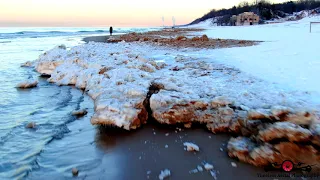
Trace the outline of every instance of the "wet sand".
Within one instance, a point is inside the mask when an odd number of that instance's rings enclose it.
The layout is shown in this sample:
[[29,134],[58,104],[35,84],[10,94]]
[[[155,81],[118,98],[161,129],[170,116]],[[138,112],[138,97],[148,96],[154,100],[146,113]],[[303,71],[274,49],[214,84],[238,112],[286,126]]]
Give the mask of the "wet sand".
[[[213,179],[209,172],[205,171],[193,174],[188,173],[191,170],[196,169],[198,165],[202,165],[203,161],[213,164],[215,168],[221,174],[217,174],[218,179],[235,179],[241,177],[248,179],[257,179],[257,173],[262,171],[249,165],[243,164],[229,158],[225,150],[225,146],[229,138],[225,135],[214,135],[202,129],[189,129],[176,132],[176,128],[171,128],[154,124],[149,124],[136,131],[130,132],[119,131],[119,130],[104,129],[97,134],[98,146],[108,151],[108,147],[113,146],[115,154],[120,153],[122,158],[123,166],[121,167],[123,173],[120,179],[151,179],[158,179],[161,170],[167,168],[171,171],[172,175],[169,179],[193,179],[197,178],[206,179]],[[195,153],[184,151],[183,142],[193,142],[200,146],[200,152]],[[237,162],[238,168],[231,167],[231,162]],[[221,147],[224,151],[219,151]],[[104,176],[97,176],[102,178]],[[146,173],[151,172],[149,175]]]
[[[46,146],[37,159],[38,168],[29,173],[27,179],[64,179],[72,178],[71,168],[75,167],[79,169],[79,174],[77,179],[100,179],[117,180],[140,179],[158,179],[161,170],[168,168],[171,172],[170,179],[183,179],[188,180],[200,178],[201,179],[213,179],[209,172],[206,171],[190,174],[189,171],[195,169],[204,162],[212,164],[217,172],[218,179],[245,179],[249,180],[257,179],[257,173],[265,173],[263,169],[239,162],[228,157],[226,150],[226,144],[229,139],[229,135],[215,135],[201,127],[195,127],[191,129],[187,129],[181,128],[180,130],[173,126],[162,125],[152,122],[134,131],[127,131],[116,128],[93,126],[90,123],[90,118],[93,114],[93,102],[88,96],[84,95],[84,100],[79,106],[83,108],[88,108],[88,114],[85,116],[76,120],[68,125],[69,133],[65,134],[62,139],[57,139]],[[188,152],[184,150],[183,142],[193,142],[200,147],[200,152]],[[231,162],[236,162],[237,168],[231,166]]]
[[[215,135],[201,127],[195,127],[191,129],[183,129],[179,130],[175,127],[171,126],[160,125],[156,123],[150,123],[134,131],[127,131],[117,128],[95,127],[90,124],[90,118],[93,114],[93,109],[90,98],[85,95],[84,102],[81,106],[86,107],[90,106],[89,113],[85,116],[69,124],[70,133],[66,134],[64,138],[51,143],[43,151],[37,161],[41,168],[29,173],[28,179],[67,179],[72,178],[71,168],[75,167],[79,169],[79,176],[75,179],[96,179],[123,180],[158,179],[161,170],[168,168],[171,172],[170,179],[181,180],[204,179],[214,179],[207,170],[193,174],[188,172],[195,169],[204,162],[212,164],[219,180],[242,179],[250,180],[259,179],[258,174],[267,174],[262,168],[258,168],[250,165],[242,163],[228,157],[226,150],[226,144],[231,136],[225,134]],[[188,152],[184,150],[183,142],[193,142],[200,147],[200,152]],[[235,162],[238,167],[232,167],[230,162]],[[276,172],[269,173],[268,174],[280,174]],[[273,178],[263,178],[266,179],[275,179]]]
[[[178,131],[173,127],[164,126],[152,123],[145,126],[136,131],[130,132],[121,131],[113,129],[104,129],[96,134],[97,142],[97,147],[103,149],[110,154],[119,154],[120,171],[118,177],[115,176],[115,179],[158,179],[161,170],[167,168],[171,171],[171,175],[169,179],[183,180],[202,179],[214,179],[211,175],[209,171],[204,170],[203,172],[194,173],[190,173],[191,170],[197,169],[197,166],[201,166],[203,162],[207,162],[213,165],[214,169],[217,173],[217,179],[227,180],[236,179],[243,179],[250,180],[259,179],[258,174],[271,174],[276,175],[281,174],[286,175],[282,172],[266,172],[261,168],[242,163],[234,159],[228,157],[226,149],[227,142],[231,136],[225,134],[215,135],[207,131],[200,127],[189,129],[182,129],[182,131]],[[184,150],[183,142],[193,142],[200,147],[200,152],[189,152]],[[237,167],[232,167],[231,162],[236,162]],[[106,163],[101,167],[106,167],[110,163]],[[104,178],[102,174],[95,177]],[[109,152],[112,147],[112,153]],[[270,180],[275,178],[266,178]],[[148,171],[151,172],[148,176]]]
[[[110,37],[110,35],[107,35],[103,36],[92,36],[83,38],[83,41],[87,43],[90,42],[101,42],[106,43]],[[113,37],[117,37],[120,35],[113,35]]]

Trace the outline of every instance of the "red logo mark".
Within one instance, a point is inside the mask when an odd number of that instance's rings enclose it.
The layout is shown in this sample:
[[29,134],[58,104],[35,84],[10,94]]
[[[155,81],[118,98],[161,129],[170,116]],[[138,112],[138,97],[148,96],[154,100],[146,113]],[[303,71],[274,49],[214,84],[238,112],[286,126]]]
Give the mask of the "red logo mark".
[[281,167],[282,167],[283,170],[287,172],[293,171],[292,170],[294,166],[295,165],[291,162],[293,161],[287,160],[283,162]]

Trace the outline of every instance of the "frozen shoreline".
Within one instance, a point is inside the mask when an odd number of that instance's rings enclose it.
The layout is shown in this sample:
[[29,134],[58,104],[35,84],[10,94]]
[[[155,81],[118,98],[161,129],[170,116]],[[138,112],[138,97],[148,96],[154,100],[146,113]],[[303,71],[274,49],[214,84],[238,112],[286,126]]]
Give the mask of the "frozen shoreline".
[[[91,119],[92,124],[117,126],[128,130],[137,128],[147,122],[149,115],[160,123],[169,124],[183,123],[188,128],[195,122],[206,124],[208,129],[214,133],[224,132],[233,133],[244,136],[252,135],[257,138],[262,137],[261,133],[273,132],[278,130],[278,121],[285,121],[289,124],[280,125],[290,128],[294,124],[309,126],[306,130],[294,129],[289,133],[307,133],[303,140],[313,140],[317,145],[319,130],[319,119],[313,111],[316,107],[309,103],[310,95],[300,92],[283,90],[269,83],[251,76],[236,69],[218,63],[202,54],[203,51],[190,48],[179,50],[170,49],[165,47],[157,47],[142,43],[127,43],[123,42],[115,44],[91,43],[74,47],[69,50],[62,46],[53,49],[40,56],[34,65],[39,73],[52,76],[47,81],[62,85],[72,85],[85,90],[95,103],[95,114]],[[263,166],[270,162],[284,158],[291,158],[279,155],[271,148],[267,149],[269,153],[260,164],[251,160],[255,158],[251,155],[245,159],[241,158],[239,145],[246,143],[257,145],[256,149],[246,149],[246,153],[265,150],[264,146],[270,143],[264,139],[262,144],[241,139],[232,139],[229,149],[229,155],[258,166]],[[259,122],[256,126],[247,124]],[[286,138],[280,132],[279,138]],[[269,127],[268,124],[275,124],[275,126]],[[249,132],[243,132],[242,128]]]
[[[68,51],[63,48],[58,47],[42,55],[36,64],[36,69],[39,73],[44,74],[51,75],[48,81],[53,82],[59,85],[74,85],[81,89],[85,89],[91,97],[95,100],[96,110],[100,110],[108,108],[109,103],[115,103],[114,106],[119,107],[121,103],[129,108],[134,108],[133,105],[142,102],[146,97],[152,83],[159,84],[161,89],[160,93],[153,95],[150,102],[152,110],[158,109],[159,104],[153,101],[158,97],[162,99],[168,98],[165,103],[170,107],[170,103],[177,103],[191,101],[200,101],[204,103],[209,103],[216,98],[223,97],[227,97],[229,105],[236,101],[235,106],[245,105],[250,109],[269,109],[273,106],[281,105],[293,108],[316,108],[311,106],[308,101],[310,95],[294,91],[285,91],[276,87],[276,86],[255,78],[238,70],[215,62],[208,58],[204,59],[200,54],[196,54],[197,50],[187,49],[183,51],[171,50],[167,48],[161,48],[141,43],[123,43],[111,44],[89,43],[89,44],[77,46]],[[120,99],[118,100],[122,102],[108,102],[109,96]],[[122,99],[123,95],[134,102],[132,102]],[[111,108],[110,112],[120,110]],[[160,54],[164,54],[160,57],[156,57]],[[188,56],[189,53],[194,56]],[[119,90],[114,92],[115,89]]]

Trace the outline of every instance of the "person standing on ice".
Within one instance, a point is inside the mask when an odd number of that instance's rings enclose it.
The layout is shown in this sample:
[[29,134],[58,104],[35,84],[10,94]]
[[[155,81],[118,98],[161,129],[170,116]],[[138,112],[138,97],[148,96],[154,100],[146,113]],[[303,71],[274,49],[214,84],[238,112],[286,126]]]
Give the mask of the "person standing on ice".
[[113,31],[113,27],[111,25],[109,31],[110,32],[110,36],[112,36]]

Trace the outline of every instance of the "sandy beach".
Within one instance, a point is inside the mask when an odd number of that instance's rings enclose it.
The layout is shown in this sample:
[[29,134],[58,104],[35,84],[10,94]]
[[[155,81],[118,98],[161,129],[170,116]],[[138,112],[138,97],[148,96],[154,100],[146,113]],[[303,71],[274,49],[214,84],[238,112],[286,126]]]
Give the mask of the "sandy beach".
[[[90,42],[99,42],[106,43],[110,37],[110,35],[105,35],[107,36],[91,36],[83,38],[83,41],[87,43]],[[117,36],[116,34],[115,36]]]

